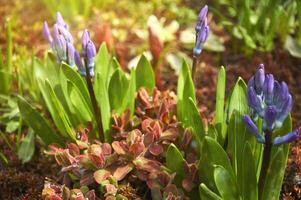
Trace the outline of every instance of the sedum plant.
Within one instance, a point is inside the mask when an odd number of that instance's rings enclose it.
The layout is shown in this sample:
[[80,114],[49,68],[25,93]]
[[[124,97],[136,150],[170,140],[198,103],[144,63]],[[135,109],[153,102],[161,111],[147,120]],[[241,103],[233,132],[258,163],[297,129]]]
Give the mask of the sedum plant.
[[[137,198],[154,199],[204,199],[221,200],[248,199],[252,200],[279,199],[279,195],[287,159],[290,142],[298,138],[299,130],[292,131],[291,119],[289,114],[292,108],[292,98],[288,91],[286,84],[275,81],[272,75],[265,75],[263,64],[247,84],[239,77],[227,100],[225,100],[226,74],[224,67],[219,70],[217,85],[215,117],[214,121],[206,124],[198,111],[193,80],[191,70],[184,59],[178,79],[177,95],[169,91],[160,91],[155,88],[155,76],[149,61],[142,55],[137,66],[128,73],[123,71],[117,60],[109,55],[104,44],[97,52],[88,31],[84,31],[82,37],[82,51],[78,52],[75,48],[74,41],[62,17],[58,12],[56,21],[50,33],[48,25],[44,24],[44,34],[51,45],[51,50],[34,70],[39,88],[43,97],[45,110],[50,114],[52,122],[47,119],[23,98],[19,96],[18,105],[23,119],[48,147],[47,153],[55,158],[61,168],[59,181],[46,180],[42,198],[47,199],[133,199]],[[195,59],[194,69],[209,31],[206,16],[208,7],[204,7],[200,12],[196,30],[196,45],[193,51]]]

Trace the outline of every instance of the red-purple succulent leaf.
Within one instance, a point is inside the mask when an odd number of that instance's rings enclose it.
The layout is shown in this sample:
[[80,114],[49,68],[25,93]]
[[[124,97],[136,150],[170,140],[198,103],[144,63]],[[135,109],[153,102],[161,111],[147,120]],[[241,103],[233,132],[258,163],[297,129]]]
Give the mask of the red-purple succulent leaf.
[[106,143],[105,143],[103,144],[102,145],[102,151],[105,156],[113,154],[112,153],[112,148],[110,144]]
[[143,104],[143,106],[147,108],[152,106],[151,105],[149,102],[150,98],[150,96],[148,94],[147,90],[145,88],[141,88],[139,91],[137,96],[139,101]]
[[89,174],[85,174],[80,180],[80,185],[83,186],[87,186],[93,183],[94,183],[94,174],[90,173]]
[[85,200],[85,198],[82,192],[80,192],[82,191],[78,189],[75,189],[71,190],[71,196],[70,200]]
[[117,192],[117,188],[112,184],[106,184],[105,187],[106,192],[105,196],[112,195],[114,195],[115,196]]
[[125,155],[127,153],[124,148],[124,144],[123,146],[122,143],[118,141],[114,141],[112,144],[112,147],[117,154],[121,155]]
[[144,136],[144,145],[147,147],[154,142],[154,135],[150,133],[146,133]]
[[192,181],[193,180],[191,180],[187,178],[183,179],[182,183],[182,187],[188,192],[190,192],[193,188],[195,186]]
[[164,149],[163,149],[162,145],[153,143],[153,145],[152,143],[149,147],[149,152],[154,155],[157,156],[159,156],[162,152],[163,154]]
[[96,198],[95,190],[91,190],[89,191],[85,194],[86,199],[87,197],[88,199],[89,200],[95,200]]
[[104,169],[99,169],[101,170],[96,170],[98,171],[94,172],[94,176],[93,174],[95,181],[99,184],[100,184],[109,177],[111,176],[111,173],[108,171]]
[[54,195],[50,195],[47,199],[52,200],[63,200],[62,197],[58,196],[60,195],[52,194]]
[[125,176],[126,176],[133,170],[134,166],[131,164],[127,164],[127,165],[119,167],[114,171],[113,175],[114,179],[115,177],[117,181],[119,181],[125,178]]
[[77,145],[73,143],[69,143],[67,146],[67,148],[68,148],[70,153],[72,156],[76,156],[80,154],[80,150],[78,146],[79,145]]
[[178,129],[174,127],[170,127],[170,128],[161,133],[161,135],[160,140],[164,140],[175,141],[178,136]]

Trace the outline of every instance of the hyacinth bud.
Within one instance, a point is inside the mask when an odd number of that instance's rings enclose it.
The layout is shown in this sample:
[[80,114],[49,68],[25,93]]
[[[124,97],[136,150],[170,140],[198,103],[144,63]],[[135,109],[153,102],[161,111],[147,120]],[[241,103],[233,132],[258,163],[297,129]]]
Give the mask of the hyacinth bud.
[[286,100],[282,106],[282,107],[277,117],[276,126],[278,128],[280,128],[282,126],[283,122],[291,111],[292,110],[293,102],[291,94],[290,96],[289,94]]
[[84,30],[83,34],[82,35],[81,42],[82,40],[82,52],[83,56],[86,56],[87,52],[87,44],[89,43],[90,39],[90,32],[89,34],[88,30]]
[[68,29],[68,26],[63,19],[63,18],[60,12],[57,12],[56,15],[56,24],[57,24],[65,28],[66,29]]
[[209,33],[209,27],[207,24],[207,17],[208,7],[209,6],[205,5],[200,12],[198,18],[198,20],[197,24],[195,28],[196,32],[196,41],[195,46],[193,49],[193,55],[195,56],[199,56],[208,37]]
[[285,143],[289,143],[295,141],[297,139],[298,139],[300,133],[300,129],[297,129],[283,136],[279,136],[274,139],[273,144],[274,145],[280,145]]
[[57,57],[58,61],[58,62],[65,61],[66,61],[67,57],[67,45],[65,40],[63,36],[61,35],[57,35],[59,36],[54,36],[53,45],[54,51]]
[[47,22],[45,21],[43,24],[43,31],[44,37],[49,41],[47,42],[52,43],[53,40],[51,35],[49,29]]
[[78,68],[79,73],[83,76],[86,76],[86,71],[83,65],[79,52],[75,50],[74,55],[75,63]]
[[269,75],[266,75],[265,81],[264,83],[263,90],[265,101],[266,104],[268,105],[272,105],[273,101],[273,97],[274,85],[274,78],[272,74],[267,74]]
[[254,77],[254,84],[255,90],[257,94],[261,94],[262,92],[265,80],[264,64],[260,64],[258,69]]
[[253,87],[249,87],[247,92],[248,96],[248,102],[250,107],[254,110],[255,110],[258,115],[262,117],[264,113],[263,112],[263,104],[262,100],[256,93],[254,88]]
[[96,49],[94,43],[91,41],[89,32],[86,29],[83,33],[82,38],[82,53],[84,57],[86,67],[88,68],[90,76],[93,77],[94,75],[94,68],[95,64],[94,62],[94,58],[96,55]]
[[73,44],[72,45],[69,41],[67,44],[67,58],[68,62],[71,67],[75,67],[75,56],[74,58],[75,50]]
[[277,115],[277,111],[275,106],[268,106],[265,110],[264,118],[263,129],[266,131],[272,131],[274,128]]
[[265,139],[263,135],[260,134],[258,129],[257,127],[252,120],[249,115],[244,115],[243,119],[246,127],[250,132],[252,134],[256,137],[256,140],[260,143],[265,143]]

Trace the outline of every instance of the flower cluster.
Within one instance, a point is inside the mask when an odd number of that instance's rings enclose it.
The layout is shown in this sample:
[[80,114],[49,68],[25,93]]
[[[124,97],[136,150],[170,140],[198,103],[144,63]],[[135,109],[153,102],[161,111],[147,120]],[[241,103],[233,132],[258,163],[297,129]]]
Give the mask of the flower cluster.
[[[189,192],[197,186],[198,175],[196,155],[190,144],[192,137],[189,131],[180,129],[175,117],[176,103],[175,98],[173,93],[164,92],[162,93],[155,89],[152,96],[149,96],[146,90],[142,88],[138,93],[136,114],[136,119],[130,121],[129,112],[125,112],[122,116],[113,115],[112,135],[114,139],[113,144],[103,143],[96,140],[92,141],[88,140],[88,130],[80,130],[77,142],[68,144],[66,149],[53,145],[49,146],[50,150],[48,154],[53,155],[57,162],[62,168],[61,172],[63,175],[63,186],[47,182],[43,191],[44,199],[51,199],[51,197],[57,197],[62,200],[66,193],[70,200],[72,196],[78,188],[87,187],[86,193],[77,193],[82,197],[88,197],[103,196],[107,200],[113,199],[125,196],[121,189],[122,182],[133,184],[139,182],[143,183],[137,187],[144,186],[162,199],[183,199],[185,192]],[[178,147],[185,152],[186,158],[184,165],[186,176],[182,180],[182,187],[177,186],[173,181],[177,173],[171,173],[166,167],[164,162],[167,149],[171,143],[177,144]]]
[[[284,82],[279,82],[275,80],[272,74],[265,75],[264,65],[260,64],[258,69],[256,73],[250,80],[248,83],[248,102],[255,120],[259,117],[263,119],[263,131],[265,134],[265,136],[270,135],[276,129],[281,128],[284,121],[286,119],[292,108],[293,102],[291,94],[289,93],[287,84]],[[244,119],[246,126],[252,134],[254,134],[258,142],[263,143],[267,143],[266,139],[259,131],[257,127],[254,123],[250,116],[246,115],[245,114]],[[299,135],[299,129],[280,137],[276,137],[273,141],[273,145],[278,145],[295,140]]]
[[86,76],[86,67],[88,70],[90,77],[94,77],[94,58],[96,55],[96,49],[94,43],[91,41],[89,32],[86,29],[83,33],[82,38],[82,56],[85,64],[83,64],[81,56],[79,52],[75,48],[73,43],[74,41],[67,24],[64,21],[59,11],[56,15],[56,22],[53,26],[51,34],[47,23],[45,20],[43,27],[43,32],[45,37],[51,45],[52,50],[55,55],[57,59],[58,63],[64,62],[68,63],[72,67],[77,66],[79,72],[82,76]]
[[194,48],[193,49],[193,56],[197,57],[198,56],[200,55],[203,48],[203,46],[207,39],[209,34],[209,27],[207,24],[207,19],[208,7],[206,4],[201,10],[198,16],[198,20],[197,24],[195,28],[196,32],[196,43]]

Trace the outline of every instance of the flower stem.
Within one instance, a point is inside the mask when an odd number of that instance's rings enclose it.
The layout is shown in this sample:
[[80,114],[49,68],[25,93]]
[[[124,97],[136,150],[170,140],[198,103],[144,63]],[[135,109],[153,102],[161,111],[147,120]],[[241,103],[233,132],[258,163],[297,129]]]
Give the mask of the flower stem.
[[195,82],[195,78],[196,70],[198,62],[198,60],[197,56],[193,56],[193,60],[192,71],[192,77],[194,84]]
[[272,140],[271,136],[272,134],[271,132],[267,132],[266,134],[265,132],[265,143],[263,155],[263,159],[261,167],[260,175],[259,179],[258,190],[259,200],[263,200],[263,192],[265,184],[266,178],[270,163],[272,146]]
[[101,115],[100,108],[98,107],[96,98],[92,83],[90,73],[87,64],[86,60],[85,62],[86,70],[86,80],[90,97],[92,105],[94,112],[95,117],[98,130],[99,135],[95,136],[98,137],[99,137],[100,141],[104,142],[104,135],[102,125]]

